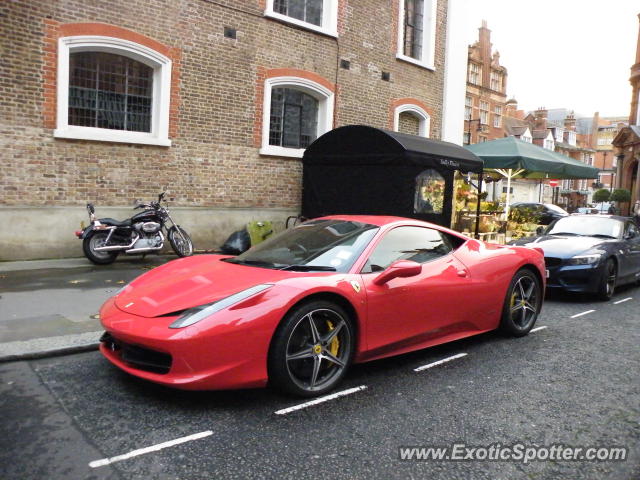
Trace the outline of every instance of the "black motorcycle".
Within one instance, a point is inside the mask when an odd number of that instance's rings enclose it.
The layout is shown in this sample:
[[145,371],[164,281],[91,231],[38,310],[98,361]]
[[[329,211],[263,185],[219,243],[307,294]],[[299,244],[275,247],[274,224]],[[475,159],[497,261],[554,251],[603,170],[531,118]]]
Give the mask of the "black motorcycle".
[[[161,205],[166,192],[159,194],[158,201],[153,201],[147,204],[139,203],[133,209],[145,209],[130,218],[121,222],[111,218],[96,219],[94,205],[88,202],[87,207],[91,225],[76,232],[76,236],[83,241],[83,250],[85,255],[91,262],[102,265],[114,262],[119,253],[132,254],[145,254],[159,251],[164,247],[165,237],[162,232],[163,228],[175,253],[182,258],[193,254],[193,243],[188,234],[172,220],[167,207]],[[166,226],[167,221],[171,223],[171,227]]]

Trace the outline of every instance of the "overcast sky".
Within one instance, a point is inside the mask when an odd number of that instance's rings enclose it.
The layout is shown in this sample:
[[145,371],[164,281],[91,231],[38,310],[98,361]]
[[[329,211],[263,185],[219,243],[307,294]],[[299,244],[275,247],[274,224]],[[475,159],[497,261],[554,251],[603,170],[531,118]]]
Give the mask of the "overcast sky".
[[471,44],[477,40],[482,19],[487,20],[494,51],[500,51],[500,63],[508,69],[507,96],[517,98],[520,109],[531,110],[539,107],[572,109],[578,114],[590,116],[597,110],[601,116],[628,116],[630,112],[631,90],[629,82],[630,68],[635,61],[639,22],[640,0],[468,0],[467,34],[466,43]]

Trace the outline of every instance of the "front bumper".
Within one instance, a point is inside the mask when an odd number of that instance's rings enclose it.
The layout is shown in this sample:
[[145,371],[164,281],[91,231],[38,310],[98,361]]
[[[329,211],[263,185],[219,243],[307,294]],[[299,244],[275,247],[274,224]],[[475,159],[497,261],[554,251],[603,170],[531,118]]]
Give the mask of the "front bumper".
[[267,384],[267,358],[270,339],[277,321],[272,328],[268,319],[262,318],[255,322],[249,321],[243,324],[238,317],[233,315],[217,314],[215,326],[206,320],[182,329],[167,328],[177,317],[162,317],[150,318],[140,317],[118,310],[113,298],[105,303],[100,312],[101,321],[106,332],[101,340],[100,351],[112,363],[121,369],[135,376],[170,387],[191,390],[212,390],[261,387]]
[[564,262],[559,265],[546,267],[549,272],[547,283],[547,287],[551,289],[561,289],[572,292],[591,293],[597,292],[601,284],[602,278],[604,274],[604,266],[599,262],[593,265],[566,265]]

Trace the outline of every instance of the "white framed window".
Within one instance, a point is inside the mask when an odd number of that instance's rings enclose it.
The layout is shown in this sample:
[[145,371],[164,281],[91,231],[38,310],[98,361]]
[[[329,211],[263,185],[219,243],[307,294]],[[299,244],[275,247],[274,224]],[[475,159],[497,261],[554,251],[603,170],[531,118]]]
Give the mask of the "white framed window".
[[333,124],[334,93],[326,87],[308,79],[297,77],[276,77],[265,80],[263,108],[262,135],[260,154],[291,157],[302,157],[306,147],[318,137],[330,130]]
[[552,136],[549,132],[549,135],[545,138],[544,143],[544,147],[545,149],[554,150],[555,148],[555,144]]
[[489,103],[485,101],[480,101],[479,105],[479,109],[480,123],[484,125],[488,125],[489,121]]
[[564,141],[564,129],[560,127],[556,127],[555,130],[555,141],[561,143]]
[[317,32],[332,36],[337,37],[338,0],[267,0],[264,16],[287,22]]
[[576,132],[574,131],[569,130],[567,133],[567,143],[568,143],[573,146],[576,146]]
[[398,45],[397,58],[432,70],[435,69],[435,48],[436,32],[437,0],[401,0],[399,11]]
[[499,72],[493,71],[491,71],[490,76],[490,87],[492,90],[500,92],[502,89],[502,76]]
[[469,96],[465,96],[465,120],[469,120],[472,118],[473,98]]
[[496,105],[494,108],[493,126],[496,128],[500,128],[502,124],[502,119],[501,121],[502,113],[502,106]]
[[170,146],[172,142],[168,139],[171,74],[172,63],[169,58],[145,46],[123,39],[100,36],[76,36],[59,38],[58,44],[57,89],[57,124],[53,136],[61,138]]
[[469,63],[468,74],[468,82],[477,85],[481,85],[481,76],[482,70],[479,64],[473,63]]
[[424,137],[430,137],[430,115],[422,108],[414,104],[404,104],[397,107],[394,112],[394,131],[400,131],[401,121],[401,114],[409,114],[418,119],[418,135]]

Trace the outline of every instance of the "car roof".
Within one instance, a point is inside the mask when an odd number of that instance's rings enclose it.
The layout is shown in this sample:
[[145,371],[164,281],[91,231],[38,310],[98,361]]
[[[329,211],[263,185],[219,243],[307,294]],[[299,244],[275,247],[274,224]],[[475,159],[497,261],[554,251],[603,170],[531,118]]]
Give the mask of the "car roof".
[[427,225],[441,228],[440,226],[419,220],[402,217],[377,215],[330,215],[309,220],[340,220],[366,223],[377,226],[383,226],[395,223],[412,223],[418,225]]
[[589,218],[608,218],[624,222],[629,221],[630,221],[630,218],[617,215],[599,214],[583,214],[577,213],[579,214],[574,214],[570,216],[576,217],[574,216],[581,216]]

